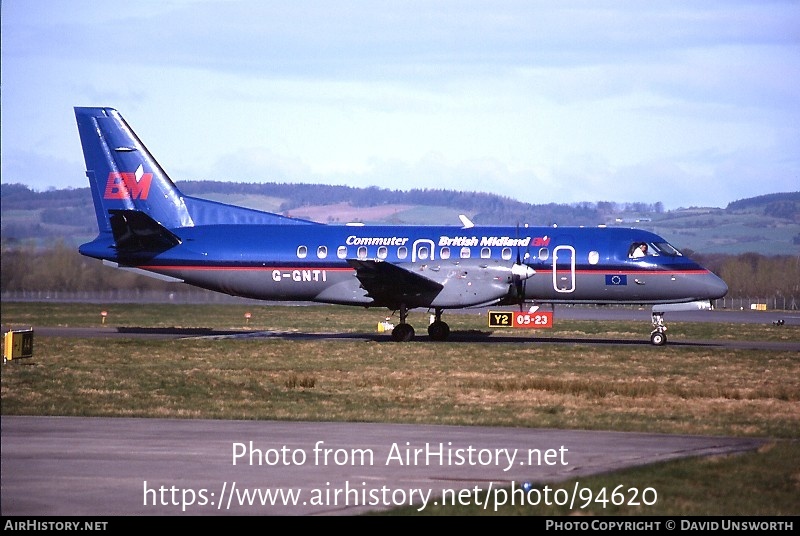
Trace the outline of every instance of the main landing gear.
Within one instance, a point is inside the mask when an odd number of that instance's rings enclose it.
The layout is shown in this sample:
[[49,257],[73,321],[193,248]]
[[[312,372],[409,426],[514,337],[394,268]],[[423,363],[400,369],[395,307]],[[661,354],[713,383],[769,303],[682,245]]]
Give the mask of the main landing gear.
[[663,319],[664,313],[662,312],[652,312],[652,325],[653,329],[650,335],[651,342],[653,345],[660,346],[666,344],[667,340],[666,334],[667,328],[664,323]]
[[447,323],[441,320],[442,309],[438,308],[435,311],[435,320],[428,327],[428,333],[431,341],[443,341],[447,339],[449,335],[450,329]]
[[400,322],[392,331],[391,336],[394,341],[401,342],[406,342],[412,340],[415,334],[414,328],[406,322],[408,311],[406,305],[401,303],[399,312],[400,314]]
[[[391,334],[392,340],[399,342],[406,342],[412,340],[415,334],[415,330],[407,321],[408,308],[402,303],[399,310],[400,318],[400,323],[393,329]],[[431,341],[443,341],[447,339],[449,335],[450,329],[447,323],[441,320],[442,308],[435,308],[435,320],[428,327],[428,334]]]

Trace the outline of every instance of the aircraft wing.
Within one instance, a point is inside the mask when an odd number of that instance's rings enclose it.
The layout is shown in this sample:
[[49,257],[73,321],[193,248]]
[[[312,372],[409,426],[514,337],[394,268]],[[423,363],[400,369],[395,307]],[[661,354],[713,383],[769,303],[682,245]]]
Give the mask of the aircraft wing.
[[348,263],[356,270],[356,276],[367,293],[377,304],[395,308],[401,303],[426,305],[443,289],[443,285],[431,279],[400,266],[388,262],[373,260],[363,260],[349,259]]

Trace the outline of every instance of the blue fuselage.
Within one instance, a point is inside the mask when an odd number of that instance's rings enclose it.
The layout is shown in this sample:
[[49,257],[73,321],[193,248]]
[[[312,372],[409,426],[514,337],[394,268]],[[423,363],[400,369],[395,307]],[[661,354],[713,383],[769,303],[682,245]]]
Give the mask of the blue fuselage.
[[[504,302],[514,291],[515,279],[509,268],[519,262],[535,271],[521,283],[525,300],[559,303],[665,303],[715,299],[724,296],[728,288],[720,278],[674,250],[662,237],[646,231],[626,228],[532,227],[365,226],[309,224],[304,225],[242,225],[232,224],[173,228],[181,243],[163,252],[144,251],[109,257],[112,236],[102,236],[80,249],[85,254],[183,280],[187,283],[235,295],[268,300],[302,300],[346,304],[394,306],[360,279],[357,262],[388,263],[437,283],[443,288],[400,291],[408,307],[452,308]],[[631,246],[637,243],[649,244],[651,253],[638,259],[630,256]]]

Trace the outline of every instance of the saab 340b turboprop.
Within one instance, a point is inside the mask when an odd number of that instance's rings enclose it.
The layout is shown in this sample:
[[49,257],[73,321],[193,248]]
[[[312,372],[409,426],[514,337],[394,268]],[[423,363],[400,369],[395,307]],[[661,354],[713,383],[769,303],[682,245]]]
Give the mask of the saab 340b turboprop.
[[[440,318],[444,310],[492,305],[521,305],[526,302],[564,304],[686,304],[686,308],[710,307],[710,300],[725,296],[728,287],[721,279],[682,254],[662,238],[648,231],[624,228],[477,226],[462,216],[462,226],[327,225],[183,195],[115,108],[75,107],[75,111],[99,228],[98,238],[81,246],[79,252],[118,267],[237,296],[274,301],[287,300],[386,308],[399,312],[400,323],[392,330],[392,339],[406,342],[414,337],[414,328],[407,323],[407,312],[414,308],[427,308],[436,314],[427,331],[431,340],[447,339],[450,327]],[[652,340],[657,346],[666,342],[661,314],[654,306]]]

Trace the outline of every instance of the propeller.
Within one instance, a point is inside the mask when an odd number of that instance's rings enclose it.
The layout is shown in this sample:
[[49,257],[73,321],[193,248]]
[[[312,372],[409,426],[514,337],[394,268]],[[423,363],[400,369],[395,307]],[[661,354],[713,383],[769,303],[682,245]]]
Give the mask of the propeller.
[[518,244],[517,249],[517,256],[515,264],[512,268],[512,277],[516,291],[517,300],[519,301],[520,312],[524,311],[523,310],[525,294],[525,281],[519,273],[515,273],[521,265],[520,248]]
[[[524,307],[526,283],[528,278],[535,274],[535,271],[528,265],[522,262],[521,252],[521,248],[518,243],[517,250],[516,263],[511,267],[513,285],[516,291],[516,296],[519,303],[521,313]],[[519,223],[517,223],[516,230],[516,237],[519,241]],[[525,258],[527,261],[530,252],[526,251]]]

